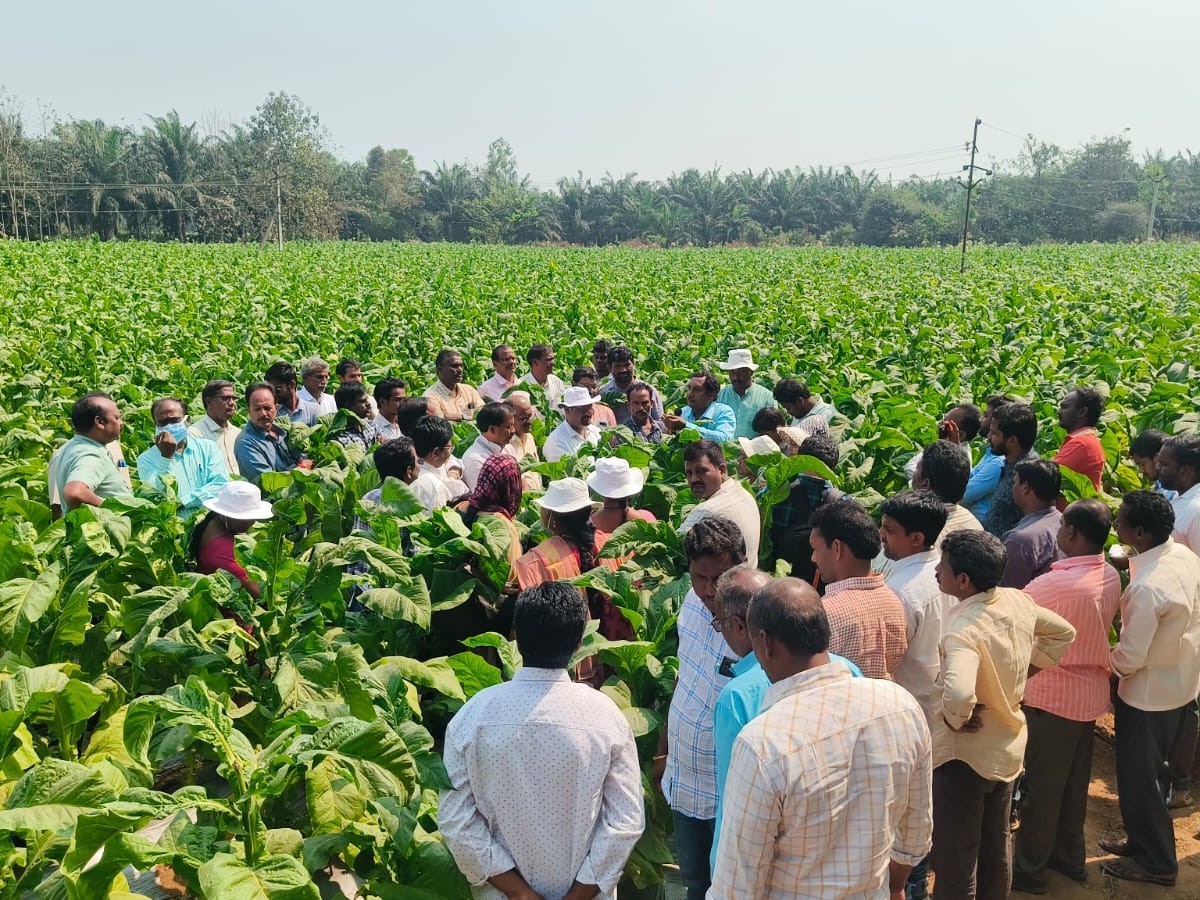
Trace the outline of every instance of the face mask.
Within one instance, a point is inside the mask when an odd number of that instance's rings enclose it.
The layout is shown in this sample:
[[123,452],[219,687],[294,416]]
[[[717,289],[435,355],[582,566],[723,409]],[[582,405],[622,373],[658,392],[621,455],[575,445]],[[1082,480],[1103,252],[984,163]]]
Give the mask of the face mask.
[[188,426],[186,422],[176,423],[156,427],[155,432],[156,437],[160,434],[166,432],[178,443],[182,443],[186,440],[188,433]]

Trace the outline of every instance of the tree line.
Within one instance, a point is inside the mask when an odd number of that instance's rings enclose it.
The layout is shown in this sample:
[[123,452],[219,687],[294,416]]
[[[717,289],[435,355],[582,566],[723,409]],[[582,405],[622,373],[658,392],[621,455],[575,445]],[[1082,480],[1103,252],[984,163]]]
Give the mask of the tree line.
[[[582,174],[560,178],[554,190],[540,189],[520,173],[514,151],[503,138],[491,143],[484,165],[441,162],[422,170],[407,149],[374,147],[361,162],[338,159],[317,115],[293,95],[272,93],[246,121],[209,135],[174,112],[152,117],[141,130],[94,120],[59,120],[38,135],[28,134],[18,102],[0,95],[0,236],[25,239],[86,237],[205,242],[265,242],[286,239],[407,240],[506,243],[561,242],[591,247],[636,242],[662,246],[854,244],[903,247],[954,244],[962,235],[965,193],[956,174],[884,182],[875,171],[820,166],[728,173],[690,169],[661,181],[640,180],[634,173],[591,180]],[[1153,235],[1159,239],[1200,238],[1200,155],[1188,151],[1135,158],[1126,136],[1103,137],[1070,150],[1028,136],[1018,157],[984,178],[972,201],[971,238],[992,243],[1146,239],[1154,207]]]

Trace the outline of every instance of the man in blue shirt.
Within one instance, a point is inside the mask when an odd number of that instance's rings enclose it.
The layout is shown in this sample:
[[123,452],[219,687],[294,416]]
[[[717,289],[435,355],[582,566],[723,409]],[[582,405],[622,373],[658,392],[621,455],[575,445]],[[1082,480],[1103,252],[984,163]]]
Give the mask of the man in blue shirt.
[[291,421],[310,426],[315,425],[323,411],[319,404],[304,399],[297,391],[298,381],[294,366],[285,362],[272,364],[265,373],[264,380],[273,387],[278,406],[276,417],[281,418],[287,416]]
[[293,449],[289,442],[287,433],[275,426],[276,410],[275,393],[272,385],[261,382],[246,387],[246,398],[248,413],[248,421],[235,443],[235,454],[242,476],[256,485],[260,483],[262,474],[269,471],[286,471],[296,468],[312,469],[313,462],[309,459],[303,459],[301,454]]
[[716,400],[720,387],[719,382],[713,374],[708,372],[697,372],[689,379],[686,401],[687,405],[679,415],[666,415],[664,419],[667,430],[675,434],[687,429],[695,429],[703,438],[722,443],[733,439],[737,425],[735,413],[731,407]]
[[985,451],[972,471],[964,494],[960,504],[974,515],[981,522],[985,519],[990,509],[992,497],[999,482],[1004,466],[1004,459],[993,451],[988,438],[992,417],[998,408],[1016,399],[1006,395],[993,395],[986,398],[984,415],[980,418],[979,433],[984,436]]
[[[770,575],[747,563],[730,568],[717,579],[715,600],[716,614],[712,621],[712,628],[721,633],[730,649],[741,658],[729,666],[734,676],[721,690],[714,709],[714,742],[716,753],[718,798],[715,825],[719,836],[725,797],[725,783],[732,755],[734,742],[743,726],[759,714],[770,681],[754,655],[747,622],[747,612],[754,594],[774,581]],[[846,667],[854,677],[861,677],[861,671],[851,661],[831,653],[830,662]],[[709,863],[715,869],[717,854],[717,841],[715,835]]]
[[198,510],[204,501],[215,498],[229,478],[228,468],[223,455],[215,443],[189,434],[186,403],[178,398],[169,397],[156,400],[152,405],[151,414],[156,427],[154,445],[138,456],[137,463],[139,481],[162,491],[162,477],[168,474],[175,479],[180,512],[186,517]]

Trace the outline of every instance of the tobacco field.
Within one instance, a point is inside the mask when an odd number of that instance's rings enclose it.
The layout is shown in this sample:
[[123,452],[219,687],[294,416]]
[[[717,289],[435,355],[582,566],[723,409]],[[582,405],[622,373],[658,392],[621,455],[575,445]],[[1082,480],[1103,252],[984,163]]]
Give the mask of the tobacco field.
[[[186,398],[200,417],[199,389],[211,378],[228,378],[241,389],[278,360],[359,358],[369,382],[399,374],[415,395],[434,380],[434,357],[443,346],[461,350],[472,385],[490,377],[489,352],[495,343],[552,343],[564,379],[601,336],[632,347],[639,373],[677,407],[693,370],[713,367],[731,348],[752,347],[764,385],[790,375],[806,379],[845,416],[836,482],[869,505],[904,486],[904,462],[931,439],[947,406],[1003,390],[1032,401],[1041,425],[1037,450],[1052,452],[1062,440],[1056,404],[1076,383],[1104,384],[1110,397],[1102,422],[1107,496],[1140,486],[1125,452],[1139,430],[1200,431],[1200,249],[1181,245],[978,248],[961,276],[956,252],[851,249],[652,251],[426,245],[294,244],[280,251],[241,246],[0,242],[0,898],[135,898],[124,873],[164,866],[196,897],[315,898],[332,865],[355,874],[365,898],[457,898],[470,893],[436,832],[437,790],[447,782],[437,750],[447,721],[469,696],[510,676],[521,660],[514,644],[486,624],[507,576],[503,536],[483,517],[469,529],[452,510],[427,514],[402,484],[384,484],[383,505],[364,510],[359,499],[380,482],[369,460],[326,439],[328,423],[295,432],[317,462],[315,470],[267,475],[262,484],[276,516],[239,540],[239,556],[264,589],[255,603],[230,575],[199,576],[185,559],[189,528],[170,499],[147,494],[50,519],[46,460],[69,435],[70,404],[89,389],[111,392],[127,420],[121,443],[130,462],[152,442],[151,400],[170,394]],[[616,673],[603,689],[623,708],[637,736],[646,775],[647,829],[627,869],[621,896],[656,896],[668,862],[669,812],[649,786],[649,770],[676,672],[674,618],[689,584],[675,527],[694,500],[682,476],[682,441],[623,446],[616,451],[650,473],[641,503],[662,520],[618,529],[604,555],[636,554],[615,573],[597,569],[580,580],[612,597],[634,626],[637,641],[611,642],[589,632],[578,658],[595,655]],[[786,495],[791,463],[767,460],[765,504]],[[533,540],[541,528],[527,498],[518,527]],[[538,467],[551,478],[587,463],[583,459]],[[229,607],[255,626],[253,637],[217,611]],[[361,588],[365,613],[347,610],[350,589]],[[477,434],[468,423],[456,429],[461,452]],[[155,841],[138,832],[168,822]]]

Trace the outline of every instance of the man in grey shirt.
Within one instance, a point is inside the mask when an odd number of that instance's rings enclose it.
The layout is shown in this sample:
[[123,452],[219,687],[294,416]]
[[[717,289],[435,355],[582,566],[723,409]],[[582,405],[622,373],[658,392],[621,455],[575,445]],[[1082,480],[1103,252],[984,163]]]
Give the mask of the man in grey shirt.
[[1004,537],[1007,561],[1000,586],[1022,589],[1032,580],[1048,571],[1052,563],[1063,556],[1057,541],[1063,515],[1054,507],[1061,488],[1061,474],[1057,464],[1049,460],[1035,459],[1017,462],[1012,489],[1013,499],[1024,515]]

